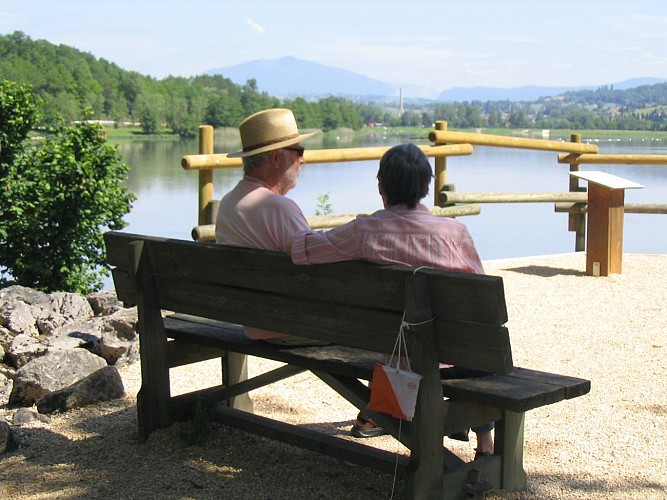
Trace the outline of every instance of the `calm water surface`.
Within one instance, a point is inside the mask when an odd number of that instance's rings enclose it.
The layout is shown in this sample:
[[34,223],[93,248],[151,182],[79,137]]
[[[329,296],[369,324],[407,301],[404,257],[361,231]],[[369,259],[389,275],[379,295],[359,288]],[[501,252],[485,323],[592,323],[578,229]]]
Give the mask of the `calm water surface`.
[[[125,162],[133,166],[128,188],[139,197],[126,219],[129,224],[125,231],[185,239],[189,240],[192,227],[197,224],[197,173],[184,171],[180,166],[181,156],[197,153],[197,141],[131,141],[117,145]],[[553,203],[525,203],[521,204],[484,204],[480,215],[462,217],[474,238],[483,260],[569,252],[574,251],[574,233],[567,232],[567,214],[555,213]],[[447,162],[447,181],[455,184],[457,191],[494,191],[499,192],[568,191],[568,165],[557,163],[557,153],[476,146],[472,155],[463,157],[450,157]],[[368,212],[382,208],[376,181],[377,161],[331,164],[307,164],[303,166],[298,186],[287,195],[300,205],[306,215],[313,215],[317,207],[317,195],[328,194],[334,213]],[[626,202],[667,204],[667,166],[619,165],[587,165],[580,168],[587,170],[603,170],[642,184],[644,189],[626,190]],[[667,253],[667,215],[651,214],[625,214],[624,251],[640,253]],[[667,154],[667,141],[652,140],[648,135],[644,140],[598,141],[600,153]],[[411,140],[406,138],[375,136],[362,145],[356,138],[340,138],[328,136],[314,143],[306,142],[307,147],[318,148],[392,145]],[[219,198],[235,185],[243,174],[239,169],[218,169],[214,174],[214,197]],[[216,138],[216,152],[227,152],[239,148],[236,142],[219,142]],[[432,203],[432,193],[427,199]]]

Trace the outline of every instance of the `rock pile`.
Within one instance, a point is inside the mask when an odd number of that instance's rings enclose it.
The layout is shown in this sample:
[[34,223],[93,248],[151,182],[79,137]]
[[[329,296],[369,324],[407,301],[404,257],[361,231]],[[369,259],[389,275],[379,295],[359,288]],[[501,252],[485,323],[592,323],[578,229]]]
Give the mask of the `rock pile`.
[[[137,317],[136,308],[126,308],[117,300],[114,291],[102,292],[86,296],[74,293],[58,292],[49,294],[20,286],[11,286],[0,290],[0,408],[19,407],[21,411],[14,413],[14,420],[26,421],[28,412],[35,405],[38,413],[32,412],[34,420],[43,420],[43,414],[62,411],[124,396],[124,390],[117,366],[133,362],[138,358]],[[0,428],[0,453],[13,446],[10,429]]]

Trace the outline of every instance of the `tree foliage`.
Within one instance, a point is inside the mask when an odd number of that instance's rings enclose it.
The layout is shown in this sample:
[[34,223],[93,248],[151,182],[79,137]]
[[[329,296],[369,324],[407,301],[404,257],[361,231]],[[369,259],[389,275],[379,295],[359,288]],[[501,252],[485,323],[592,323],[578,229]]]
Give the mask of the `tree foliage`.
[[399,117],[397,100],[359,103],[333,96],[314,101],[297,98],[281,100],[260,90],[256,80],[250,79],[243,85],[238,85],[220,75],[201,75],[190,78],[170,76],[160,80],[122,69],[112,63],[63,45],[55,45],[43,40],[34,41],[20,31],[0,38],[0,77],[33,86],[35,96],[44,103],[40,125],[52,125],[61,117],[71,121],[80,116],[83,108],[91,108],[95,118],[111,120],[117,124],[139,123],[146,134],[153,134],[168,130],[185,137],[195,137],[199,124],[209,124],[215,127],[237,127],[244,118],[258,110],[281,106],[293,109],[300,127],[327,131],[343,127],[357,130],[368,123],[392,126],[432,127],[435,120],[447,120],[451,128],[505,127],[510,128],[622,129],[667,130],[667,84],[648,85],[625,90],[617,90],[610,87],[566,93],[562,96],[542,98],[534,102],[482,101],[446,103],[428,101],[406,104],[404,112]]
[[[107,144],[102,126],[84,121],[70,126],[61,121],[57,122],[44,139],[26,147],[26,131],[17,125],[5,133],[22,145],[15,148],[12,161],[2,165],[5,170],[1,185],[3,195],[0,207],[0,272],[7,273],[19,284],[47,291],[61,290],[86,293],[99,289],[102,284],[102,275],[107,274],[102,234],[105,229],[122,229],[126,224],[122,218],[129,211],[134,197],[123,187],[130,167],[123,163],[116,150]],[[21,99],[28,108],[24,111],[15,108],[13,115],[31,115],[32,109],[24,87],[2,81],[0,88],[0,119],[6,122],[7,104]]]
[[[57,46],[43,40],[34,41],[20,31],[0,38],[0,75],[9,80],[32,85],[34,94],[44,102],[41,125],[53,125],[61,117],[70,121],[78,118],[84,108],[91,108],[94,118],[111,120],[118,124],[139,122],[145,134],[155,134],[167,128],[184,137],[196,137],[198,126],[205,123],[218,127],[237,127],[244,118],[259,110],[285,105],[277,98],[259,90],[256,80],[251,79],[241,86],[220,75],[202,75],[190,78],[172,76],[159,80],[121,69],[117,65],[63,45]],[[359,129],[363,124],[360,116],[349,101],[332,98],[321,102],[306,103],[309,111],[298,116],[300,127],[326,129],[345,127]]]
[[17,153],[22,150],[24,141],[37,120],[37,104],[29,86],[3,80],[0,84],[0,178],[5,178],[7,168],[12,162]]

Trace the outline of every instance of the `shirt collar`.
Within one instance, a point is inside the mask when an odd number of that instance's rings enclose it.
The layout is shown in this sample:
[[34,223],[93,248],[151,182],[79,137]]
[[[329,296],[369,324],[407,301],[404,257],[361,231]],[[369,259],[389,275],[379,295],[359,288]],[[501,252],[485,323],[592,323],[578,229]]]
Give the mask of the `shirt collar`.
[[256,185],[258,187],[263,187],[277,194],[279,194],[275,189],[262,180],[258,179],[258,178],[247,175],[244,175],[242,181],[245,182]]
[[414,209],[409,209],[406,204],[399,204],[388,207],[386,210],[397,213],[416,212],[426,213],[430,213],[430,211],[423,203],[418,203]]

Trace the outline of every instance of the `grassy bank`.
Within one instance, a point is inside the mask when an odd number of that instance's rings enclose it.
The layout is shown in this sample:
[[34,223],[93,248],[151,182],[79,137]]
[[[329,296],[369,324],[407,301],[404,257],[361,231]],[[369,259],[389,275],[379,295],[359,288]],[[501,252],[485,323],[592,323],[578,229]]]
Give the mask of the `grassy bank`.
[[[667,140],[667,131],[644,131],[622,130],[582,130],[560,129],[552,129],[548,131],[548,138],[554,140],[564,140],[569,141],[572,134],[577,133],[582,135],[582,141],[600,139],[631,139],[635,140],[642,139],[651,138]],[[482,128],[481,133],[485,134],[539,138],[543,138],[543,133],[542,129],[508,129]],[[472,129],[464,130],[462,129],[457,131],[476,132],[477,130]]]
[[157,139],[178,140],[179,138],[178,134],[173,134],[169,129],[156,134],[145,134],[140,127],[103,127],[109,139],[138,139],[142,140],[153,139]]
[[[581,134],[583,141],[605,139],[632,140],[652,139],[657,140],[667,140],[667,131],[602,130],[584,130],[554,129],[549,131],[548,138],[554,140],[564,140],[569,141],[572,134],[577,133]],[[338,129],[325,133],[328,135],[365,137],[380,134],[386,136],[403,137],[410,140],[428,140],[428,135],[432,129],[421,127],[366,127],[358,131],[354,131],[350,129]],[[149,139],[172,140],[178,140],[179,136],[166,130],[158,134],[145,135],[139,127],[121,127],[117,128],[109,127],[105,129],[110,139],[136,139],[145,140]],[[535,138],[543,138],[543,129],[518,129],[496,128],[483,128],[481,129],[449,129],[453,131],[466,132],[480,132],[486,134],[509,136],[517,136]],[[216,129],[216,134],[224,134],[223,129]]]

